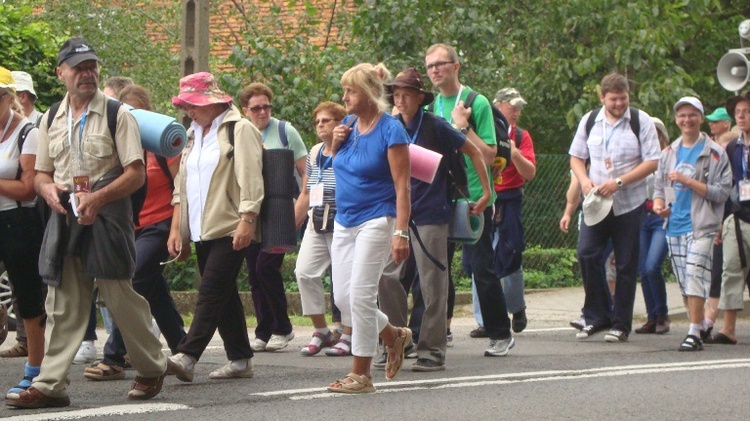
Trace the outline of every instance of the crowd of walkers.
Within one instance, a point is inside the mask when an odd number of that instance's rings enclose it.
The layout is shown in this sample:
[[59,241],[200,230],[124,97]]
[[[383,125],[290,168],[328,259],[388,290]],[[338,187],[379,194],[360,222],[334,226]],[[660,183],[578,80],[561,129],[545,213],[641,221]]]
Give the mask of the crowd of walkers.
[[[5,263],[13,289],[15,309],[22,323],[17,345],[0,353],[4,357],[27,357],[21,381],[6,393],[5,404],[21,408],[69,406],[68,370],[71,363],[94,363],[83,370],[89,381],[123,380],[129,367],[137,372],[127,398],[143,401],[158,394],[167,375],[192,383],[196,366],[217,330],[229,362],[209,374],[209,379],[252,378],[254,353],[282,351],[294,337],[280,270],[284,255],[263,248],[261,214],[267,193],[263,177],[264,151],[287,148],[293,156],[293,171],[287,176],[298,188],[293,214],[302,238],[295,268],[304,313],[315,329],[301,356],[351,356],[351,370],[326,386],[331,393],[374,393],[372,368],[383,369],[388,380],[396,378],[407,356],[415,356],[412,372],[445,371],[456,292],[450,269],[457,243],[461,243],[463,268],[472,280],[477,327],[470,336],[489,338],[485,357],[507,356],[528,323],[524,298],[522,205],[525,184],[536,176],[536,161],[531,134],[516,125],[526,101],[513,86],[502,87],[492,101],[459,81],[460,57],[451,45],[436,44],[425,50],[425,68],[436,94],[426,89],[419,70],[410,67],[393,76],[384,64],[360,63],[341,75],[342,104],[322,101],[311,115],[319,142],[308,150],[295,126],[272,116],[274,92],[263,83],[249,83],[236,100],[221,90],[211,72],[183,76],[172,104],[191,119],[182,154],[169,159],[141,148],[139,125],[130,110],[151,110],[148,90],[126,78],[113,78],[99,91],[99,58],[94,48],[82,38],[70,38],[59,49],[57,73],[67,95],[43,114],[35,109],[36,92],[29,74],[0,67],[0,231],[0,259]],[[641,279],[649,319],[636,333],[668,333],[670,326],[662,265],[668,253],[691,321],[679,351],[701,351],[704,342],[736,344],[735,323],[748,270],[750,202],[746,140],[750,130],[750,95],[734,97],[707,117],[698,97],[681,97],[673,107],[680,136],[670,143],[665,123],[629,105],[629,81],[613,73],[601,80],[601,107],[583,116],[570,146],[571,183],[560,228],[566,233],[580,204],[578,255],[586,295],[581,319],[571,323],[582,341],[606,330],[606,342],[626,342],[632,330],[636,280]],[[187,259],[194,251],[200,277],[194,317],[186,332],[162,271],[170,261]],[[236,281],[244,262],[258,322],[251,341]],[[109,334],[101,361],[95,361],[95,301],[101,301]],[[323,278],[331,271],[333,324],[327,322]],[[468,240],[457,232],[462,220],[473,220],[478,228]],[[421,173],[426,153],[439,154],[428,178]],[[724,310],[724,327],[711,336],[718,308]],[[159,336],[164,335],[172,357],[162,353]],[[132,199],[145,190],[142,206]],[[700,130],[708,118],[711,135]],[[407,299],[410,291],[414,302],[410,313]],[[733,118],[739,131],[730,131]]]

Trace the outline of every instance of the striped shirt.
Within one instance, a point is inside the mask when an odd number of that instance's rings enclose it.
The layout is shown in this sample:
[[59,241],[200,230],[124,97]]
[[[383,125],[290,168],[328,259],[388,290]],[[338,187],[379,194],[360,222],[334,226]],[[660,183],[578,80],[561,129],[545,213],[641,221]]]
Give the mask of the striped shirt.
[[[640,144],[630,125],[630,112],[628,111],[614,124],[610,123],[604,116],[603,108],[592,111],[599,113],[589,135],[586,134],[586,123],[591,112],[587,113],[581,120],[569,151],[570,155],[584,160],[591,158],[589,176],[594,184],[598,185],[608,180],[620,177],[632,170],[644,161],[658,161],[661,151],[654,124],[649,115],[639,109],[640,131]],[[645,178],[622,187],[613,195],[613,211],[616,216],[622,215],[635,209],[646,201],[648,193]],[[611,173],[607,172],[604,161],[607,156],[612,158],[613,168]]]
[[[335,197],[336,181],[332,164],[333,159],[329,156],[322,154],[323,146],[321,145],[320,149],[313,147],[307,157],[306,162],[306,173],[308,177],[308,181],[306,187],[308,191],[319,182],[323,183],[324,191],[323,203],[329,203],[331,208],[335,210]],[[321,167],[327,163],[324,170],[320,171]],[[318,152],[315,157],[311,156],[313,152]],[[330,157],[332,162],[326,163]]]

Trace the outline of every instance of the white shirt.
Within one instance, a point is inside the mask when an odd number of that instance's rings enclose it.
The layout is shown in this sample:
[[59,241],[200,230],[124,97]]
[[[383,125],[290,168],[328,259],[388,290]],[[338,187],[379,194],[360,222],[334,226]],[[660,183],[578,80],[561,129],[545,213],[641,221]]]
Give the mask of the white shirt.
[[[17,126],[6,141],[0,143],[0,178],[6,180],[15,180],[20,163],[20,154],[36,155],[37,143],[38,129],[32,129],[28,134],[23,146],[23,151],[19,151],[18,146],[18,137],[22,128],[30,121],[25,117]],[[0,211],[3,211],[17,208],[17,201],[0,195]],[[27,207],[34,207],[36,199],[29,202],[22,202],[22,206]]]
[[194,143],[186,162],[186,195],[188,202],[188,217],[191,236],[191,241],[196,242],[201,241],[202,225],[202,217],[211,180],[220,159],[220,151],[217,134],[219,126],[228,110],[214,119],[207,135],[203,137],[203,128],[194,122],[190,123],[195,136]]

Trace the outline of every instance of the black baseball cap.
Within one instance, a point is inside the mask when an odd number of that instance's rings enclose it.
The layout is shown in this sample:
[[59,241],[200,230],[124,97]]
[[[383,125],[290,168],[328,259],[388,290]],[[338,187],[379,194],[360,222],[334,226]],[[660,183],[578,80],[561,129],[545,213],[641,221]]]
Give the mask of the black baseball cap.
[[57,57],[59,66],[64,62],[70,66],[73,67],[84,61],[91,60],[99,61],[98,56],[94,49],[91,45],[81,38],[69,38],[62,46],[59,51]]

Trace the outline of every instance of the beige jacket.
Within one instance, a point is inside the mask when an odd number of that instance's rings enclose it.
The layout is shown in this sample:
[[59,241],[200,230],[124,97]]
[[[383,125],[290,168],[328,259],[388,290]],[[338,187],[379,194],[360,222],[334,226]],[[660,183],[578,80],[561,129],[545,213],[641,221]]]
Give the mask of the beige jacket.
[[[262,173],[262,135],[248,120],[242,118],[237,108],[233,105],[221,123],[217,134],[220,151],[219,162],[212,176],[201,223],[203,231],[200,235],[201,240],[212,240],[224,237],[231,237],[240,221],[240,213],[254,212],[259,215],[264,195],[264,187]],[[180,167],[176,180],[172,203],[181,204],[180,229],[184,243],[189,243],[191,236],[188,215],[188,205],[185,193],[187,175],[183,170],[195,139],[193,131],[189,129],[187,142],[181,158]],[[230,145],[227,127],[229,122],[235,122],[234,133],[234,148]],[[254,241],[261,242],[260,219],[256,217]],[[231,159],[226,155],[233,150]]]

